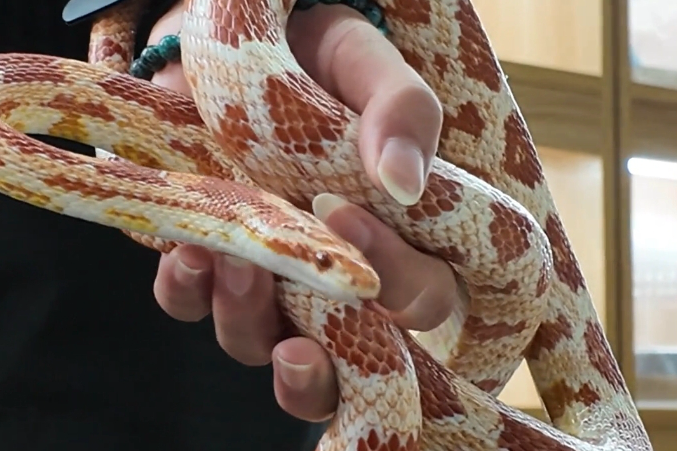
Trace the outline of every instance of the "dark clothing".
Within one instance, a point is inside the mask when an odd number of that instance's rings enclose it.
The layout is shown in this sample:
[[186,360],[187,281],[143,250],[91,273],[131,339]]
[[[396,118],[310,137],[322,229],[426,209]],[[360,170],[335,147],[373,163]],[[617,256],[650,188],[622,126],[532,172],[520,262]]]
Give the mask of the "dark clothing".
[[[310,449],[322,430],[284,414],[274,400],[271,368],[248,368],[230,359],[216,343],[211,316],[196,324],[176,321],[163,312],[154,299],[152,290],[159,254],[133,242],[118,231],[51,213],[0,196],[0,447],[1,451],[212,450],[292,451]],[[0,2],[0,51],[43,53],[85,60],[88,43],[89,21],[69,28],[61,22],[61,11],[67,0],[13,0]],[[91,148],[48,139],[69,150],[93,154]],[[149,26],[138,34],[144,43]]]

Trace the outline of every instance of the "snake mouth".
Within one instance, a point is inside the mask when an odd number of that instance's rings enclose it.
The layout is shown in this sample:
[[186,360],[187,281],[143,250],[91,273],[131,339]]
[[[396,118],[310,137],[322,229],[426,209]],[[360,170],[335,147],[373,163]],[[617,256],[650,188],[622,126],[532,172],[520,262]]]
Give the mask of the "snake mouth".
[[324,251],[318,251],[315,256],[323,263],[332,262],[331,267],[326,267],[318,271],[315,265],[308,266],[307,263],[299,265],[298,261],[294,259],[284,261],[274,265],[274,272],[285,273],[280,275],[303,284],[324,297],[336,301],[349,303],[354,306],[359,306],[364,299],[372,299],[377,297],[380,291],[380,279],[374,269],[365,261],[363,262],[353,256],[347,256],[340,252],[332,253]]
[[380,293],[381,285],[380,277],[372,266],[367,262],[360,262],[353,260],[346,262],[346,266],[350,269],[351,277],[349,281],[350,290],[356,294],[357,298],[364,300],[378,298]]
[[[304,284],[324,297],[336,301],[345,302],[356,307],[360,306],[364,300],[377,298],[381,288],[380,279],[375,271],[366,261],[363,263],[354,259],[344,257],[339,264],[335,264],[331,270],[320,272],[313,271],[307,272],[302,270],[302,274],[292,269],[288,263],[277,268],[284,268],[288,274],[284,276]],[[339,259],[335,254],[334,259]]]

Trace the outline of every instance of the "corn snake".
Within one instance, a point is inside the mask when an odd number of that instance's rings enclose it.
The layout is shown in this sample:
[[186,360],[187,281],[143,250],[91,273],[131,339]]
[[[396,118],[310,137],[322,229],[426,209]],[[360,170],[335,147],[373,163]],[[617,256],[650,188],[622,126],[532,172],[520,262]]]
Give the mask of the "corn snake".
[[[246,258],[277,273],[281,306],[302,333],[319,341],[333,357],[343,398],[333,423],[318,449],[365,450],[652,450],[649,441],[603,333],[543,175],[534,145],[470,1],[382,2],[395,45],[436,92],[445,109],[444,132],[426,191],[418,204],[404,208],[377,191],[366,178],[356,149],[358,116],[324,93],[296,64],[284,42],[284,25],[293,3],[264,0],[225,3],[214,0],[192,0],[187,6],[182,33],[183,61],[196,101],[120,74],[130,61],[127,31],[137,20],[139,2],[120,8],[100,20],[93,30],[90,60],[105,68],[38,55],[0,55],[0,192],[43,208],[130,231],[142,242],[148,237],[196,243]],[[356,300],[376,297],[379,280],[362,256],[306,213],[314,196],[330,191],[368,209],[416,246],[448,260],[466,283],[468,300],[443,328],[414,338]],[[498,402],[495,398],[525,356],[553,425],[543,424]],[[95,160],[63,152],[26,138],[23,133],[41,133],[64,137],[107,149],[139,166],[111,157]]]

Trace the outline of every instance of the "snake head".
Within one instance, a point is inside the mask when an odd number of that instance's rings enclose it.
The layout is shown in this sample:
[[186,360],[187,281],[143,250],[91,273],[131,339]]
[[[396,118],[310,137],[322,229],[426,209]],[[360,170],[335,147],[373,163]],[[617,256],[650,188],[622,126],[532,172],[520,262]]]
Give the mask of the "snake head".
[[[344,242],[345,250],[330,252],[324,249],[315,253],[313,260],[319,274],[326,272],[333,272],[337,273],[334,279],[337,292],[330,296],[336,300],[351,301],[358,299],[373,299],[378,296],[380,289],[380,280],[377,274],[363,255],[349,244]],[[328,287],[333,292],[333,288]]]
[[337,235],[321,220],[280,197],[254,186],[248,186],[215,178],[167,172],[163,172],[163,182],[184,186],[184,195],[176,197],[186,212],[195,217],[189,225],[187,218],[182,221],[181,228],[192,231],[190,236],[172,237],[180,241],[205,246],[216,251],[239,257],[267,270],[292,281],[301,283],[333,300],[355,303],[362,299],[371,299],[377,297],[380,290],[380,279],[368,261],[358,249]]
[[365,257],[358,249],[338,236],[316,217],[296,209],[291,206],[284,212],[290,216],[283,222],[269,221],[266,225],[269,231],[257,230],[257,236],[266,236],[262,243],[269,253],[271,261],[263,264],[270,270],[289,279],[300,282],[332,299],[351,303],[358,302],[362,299],[372,299],[378,296],[380,289],[380,280],[377,274]]

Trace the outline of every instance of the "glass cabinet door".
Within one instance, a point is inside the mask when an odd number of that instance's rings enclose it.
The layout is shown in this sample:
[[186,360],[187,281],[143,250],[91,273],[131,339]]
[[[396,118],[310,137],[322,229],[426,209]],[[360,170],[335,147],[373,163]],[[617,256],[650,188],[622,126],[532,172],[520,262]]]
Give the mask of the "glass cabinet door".
[[631,239],[633,298],[634,352],[636,380],[636,399],[642,407],[677,408],[677,187],[677,162],[673,161],[634,157],[629,159],[627,165],[631,180]]
[[628,27],[629,53],[633,82],[649,85],[677,89],[677,3],[673,0],[628,0]]

